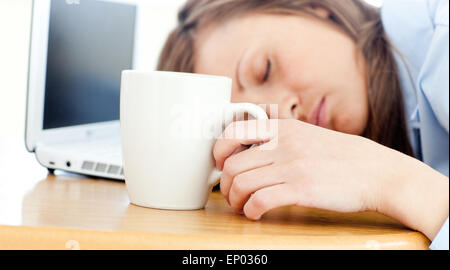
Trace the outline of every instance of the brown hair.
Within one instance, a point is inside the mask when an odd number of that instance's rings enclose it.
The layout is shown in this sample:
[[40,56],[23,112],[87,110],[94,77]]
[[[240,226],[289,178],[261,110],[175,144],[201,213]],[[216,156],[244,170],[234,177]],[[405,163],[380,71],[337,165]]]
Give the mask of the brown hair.
[[413,151],[409,141],[406,125],[403,99],[396,62],[393,53],[393,49],[384,31],[379,10],[366,4],[360,0],[220,0],[189,0],[179,12],[178,17],[178,25],[169,35],[159,59],[158,70],[183,72],[194,72],[195,58],[195,41],[196,31],[206,25],[222,22],[233,17],[245,15],[251,12],[270,13],[293,15],[307,15],[319,18],[311,9],[319,7],[328,11],[330,15],[328,22],[338,27],[348,35],[354,41],[364,58],[369,107],[369,119],[363,136],[409,155],[413,155]]

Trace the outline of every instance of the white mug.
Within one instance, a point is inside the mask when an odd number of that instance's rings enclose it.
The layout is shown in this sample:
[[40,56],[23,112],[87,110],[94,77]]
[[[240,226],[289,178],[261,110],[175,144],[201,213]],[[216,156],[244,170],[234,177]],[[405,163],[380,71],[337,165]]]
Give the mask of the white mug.
[[216,170],[212,151],[216,140],[226,126],[233,121],[236,113],[247,113],[257,119],[268,119],[267,114],[262,108],[249,103],[231,104],[231,79],[225,77],[184,73],[153,71],[122,71],[120,109],[121,141],[125,181],[130,200],[134,204],[141,206],[161,209],[184,210],[192,210],[204,208],[212,188],[218,181],[221,173]]

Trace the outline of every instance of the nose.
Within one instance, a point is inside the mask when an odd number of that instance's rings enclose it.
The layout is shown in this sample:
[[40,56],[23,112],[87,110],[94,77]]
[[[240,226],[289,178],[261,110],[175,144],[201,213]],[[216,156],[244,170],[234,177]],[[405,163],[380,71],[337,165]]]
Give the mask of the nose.
[[278,111],[278,118],[283,119],[295,119],[303,121],[306,120],[301,111],[301,105],[299,96],[295,95],[290,95],[281,101],[278,105],[279,106]]
[[248,88],[244,92],[233,91],[232,102],[238,103],[241,102],[248,102],[261,105],[271,119],[296,119],[302,121],[308,121],[302,108],[302,99],[298,91],[293,91],[285,87],[274,87],[270,89]]

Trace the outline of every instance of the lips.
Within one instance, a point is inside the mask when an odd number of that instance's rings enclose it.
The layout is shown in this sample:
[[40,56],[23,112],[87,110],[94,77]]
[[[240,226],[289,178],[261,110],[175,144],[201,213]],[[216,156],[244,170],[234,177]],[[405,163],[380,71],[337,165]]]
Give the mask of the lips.
[[325,128],[327,128],[328,124],[326,112],[326,101],[325,97],[323,98],[322,98],[318,105],[317,105],[308,118],[308,122],[311,124],[319,126]]

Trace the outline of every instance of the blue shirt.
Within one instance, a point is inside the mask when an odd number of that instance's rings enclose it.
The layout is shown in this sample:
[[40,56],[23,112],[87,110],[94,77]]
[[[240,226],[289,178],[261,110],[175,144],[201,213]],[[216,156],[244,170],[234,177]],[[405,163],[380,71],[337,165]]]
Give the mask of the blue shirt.
[[[430,166],[448,177],[449,173],[449,0],[385,0],[382,9],[382,18],[385,31],[395,47],[400,53],[401,57],[396,55],[402,84],[409,134],[416,156]],[[449,249],[449,219],[447,218],[438,234],[432,242],[430,249]]]

